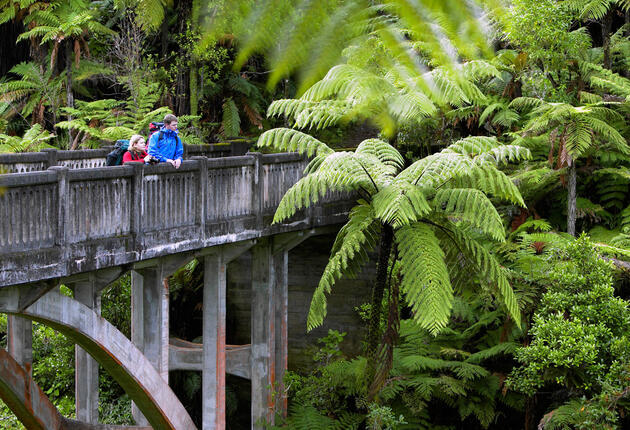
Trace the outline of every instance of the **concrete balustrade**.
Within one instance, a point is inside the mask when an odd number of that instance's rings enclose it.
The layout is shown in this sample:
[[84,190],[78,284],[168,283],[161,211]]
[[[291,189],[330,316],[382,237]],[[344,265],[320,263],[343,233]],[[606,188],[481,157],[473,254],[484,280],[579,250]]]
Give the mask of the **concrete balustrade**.
[[[106,156],[114,147],[108,146],[100,149],[71,150],[44,149],[40,152],[18,153],[12,153],[0,154],[0,171],[7,173],[25,173],[45,170],[53,166],[67,167],[71,169],[79,169],[103,167],[106,165]],[[245,154],[251,145],[247,140],[229,143],[196,145],[184,145],[184,159],[196,156],[203,156],[209,158],[218,158],[236,156]]]
[[307,211],[290,224],[270,226],[269,221],[286,190],[297,181],[307,163],[298,154],[279,154],[269,155],[252,154],[244,156],[215,159],[198,158],[183,162],[179,170],[165,164],[146,166],[140,163],[128,163],[124,166],[74,170],[57,165],[41,172],[0,175],[0,187],[5,188],[0,198],[0,243],[2,258],[0,265],[0,286],[32,282],[36,280],[65,277],[78,273],[112,267],[180,252],[248,239],[330,223],[332,219],[342,219],[346,209],[330,204],[316,213]]

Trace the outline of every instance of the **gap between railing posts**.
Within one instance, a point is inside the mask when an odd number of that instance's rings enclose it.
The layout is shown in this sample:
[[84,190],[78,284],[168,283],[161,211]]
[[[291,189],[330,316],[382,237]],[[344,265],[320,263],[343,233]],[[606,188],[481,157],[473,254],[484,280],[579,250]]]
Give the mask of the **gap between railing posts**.
[[130,229],[135,244],[134,248],[138,251],[142,250],[144,242],[143,233],[143,222],[142,224],[143,215],[147,202],[145,202],[144,183],[144,163],[137,161],[125,163],[125,167],[132,169],[133,173],[131,184],[131,191],[129,196],[130,200],[130,208],[131,216]]
[[200,240],[205,242],[206,228],[205,229],[207,215],[208,189],[208,159],[204,156],[195,156],[190,159],[197,162],[198,170],[198,189],[197,204],[196,223],[199,227],[200,231]]
[[256,226],[259,231],[263,231],[264,194],[263,196],[264,189],[263,158],[262,160],[263,154],[258,152],[248,152],[247,155],[251,156],[254,160],[252,190],[252,210],[256,218]]

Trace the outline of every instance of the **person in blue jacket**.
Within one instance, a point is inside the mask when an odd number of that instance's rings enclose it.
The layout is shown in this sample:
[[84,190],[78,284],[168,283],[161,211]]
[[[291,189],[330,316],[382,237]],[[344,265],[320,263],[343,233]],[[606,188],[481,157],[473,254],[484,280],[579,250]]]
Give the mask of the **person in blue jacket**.
[[171,164],[176,168],[180,167],[182,161],[183,151],[183,145],[181,140],[178,135],[178,120],[176,116],[168,113],[164,118],[164,126],[157,132],[153,133],[149,141],[148,150],[148,154],[156,158],[161,162],[167,162]]

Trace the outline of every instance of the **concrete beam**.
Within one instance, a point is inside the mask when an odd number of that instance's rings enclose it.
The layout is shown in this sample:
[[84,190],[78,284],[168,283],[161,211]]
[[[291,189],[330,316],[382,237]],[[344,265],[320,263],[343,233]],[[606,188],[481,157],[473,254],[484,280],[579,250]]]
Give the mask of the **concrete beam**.
[[[180,339],[171,338],[169,352],[169,370],[180,370],[203,371],[203,344],[184,341]],[[250,379],[250,357],[251,345],[225,345],[225,363],[225,373],[235,375],[246,379]]]
[[120,266],[77,274],[66,278],[62,278],[61,283],[70,287],[71,288],[78,283],[91,282],[94,286],[95,292],[99,292],[103,290],[129,270],[129,265],[125,266]]
[[136,404],[155,430],[188,430],[196,428],[186,411],[168,385],[143,354],[127,338],[108,322],[86,306],[55,291],[51,291],[20,314],[17,306],[19,295],[18,287],[0,288],[0,312],[18,314],[23,317],[41,322],[71,338],[94,357],[105,370],[109,372]]
[[30,371],[26,371],[7,351],[0,349],[0,397],[27,429],[32,430],[48,430],[61,428],[62,418],[55,407],[31,378]]

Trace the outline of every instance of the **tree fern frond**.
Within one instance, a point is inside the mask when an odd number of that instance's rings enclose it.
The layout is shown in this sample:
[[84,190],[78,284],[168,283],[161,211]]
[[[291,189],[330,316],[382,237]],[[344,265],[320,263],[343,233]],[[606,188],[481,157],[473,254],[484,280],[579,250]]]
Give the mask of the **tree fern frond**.
[[326,295],[330,293],[336,281],[343,276],[354,276],[369,259],[369,253],[375,247],[379,237],[378,235],[379,223],[375,219],[372,209],[367,203],[356,205],[350,213],[348,222],[342,227],[335,241],[331,255],[313,295],[307,319],[307,330],[311,330],[321,325],[327,312]]
[[411,226],[402,227],[395,232],[396,239],[400,255],[402,278],[401,289],[414,314],[414,319],[420,326],[435,335],[447,325],[453,303],[453,291],[444,259],[444,255],[439,242],[432,229],[427,224],[417,223]]
[[398,173],[404,166],[404,160],[398,151],[391,145],[379,139],[366,139],[359,144],[354,153],[366,153],[374,156],[379,159],[379,161],[386,165],[391,166],[394,174]]
[[519,345],[514,342],[503,342],[486,349],[477,352],[469,356],[466,360],[466,362],[478,364],[488,359],[493,358],[499,355],[512,355]]
[[442,150],[443,153],[456,153],[473,158],[477,156],[501,145],[496,139],[495,137],[481,136],[470,136],[459,140],[449,145],[449,146]]
[[540,99],[529,97],[518,97],[510,102],[508,106],[509,108],[513,108],[518,110],[527,109],[532,109],[540,106],[544,104],[544,101]]
[[284,128],[276,128],[265,132],[258,138],[257,146],[262,147],[272,147],[279,150],[288,151],[296,151],[307,156],[331,154],[335,152],[325,144],[309,135],[292,129]]
[[222,106],[223,110],[222,121],[221,126],[223,130],[223,134],[226,136],[238,136],[240,133],[240,119],[237,106],[232,98],[227,98]]
[[430,207],[421,188],[403,181],[396,181],[391,184],[381,189],[373,196],[372,203],[375,212],[375,216],[383,222],[391,225],[396,228],[411,224],[419,219],[430,211]]
[[427,188],[435,188],[444,184],[467,171],[475,170],[476,164],[469,158],[457,153],[453,153],[441,152],[443,153],[433,154],[415,162],[400,173],[397,178]]
[[518,326],[520,327],[521,316],[517,301],[513,291],[509,283],[506,271],[488,251],[467,233],[460,229],[452,229],[449,236],[450,240],[455,240],[459,250],[464,252],[467,259],[477,270],[480,275],[491,285],[495,286],[497,291],[508,311]]
[[504,241],[505,237],[504,228],[500,217],[494,206],[483,192],[476,189],[441,189],[436,194],[431,203],[436,211],[451,215],[459,221],[463,221],[479,229],[497,241]]

